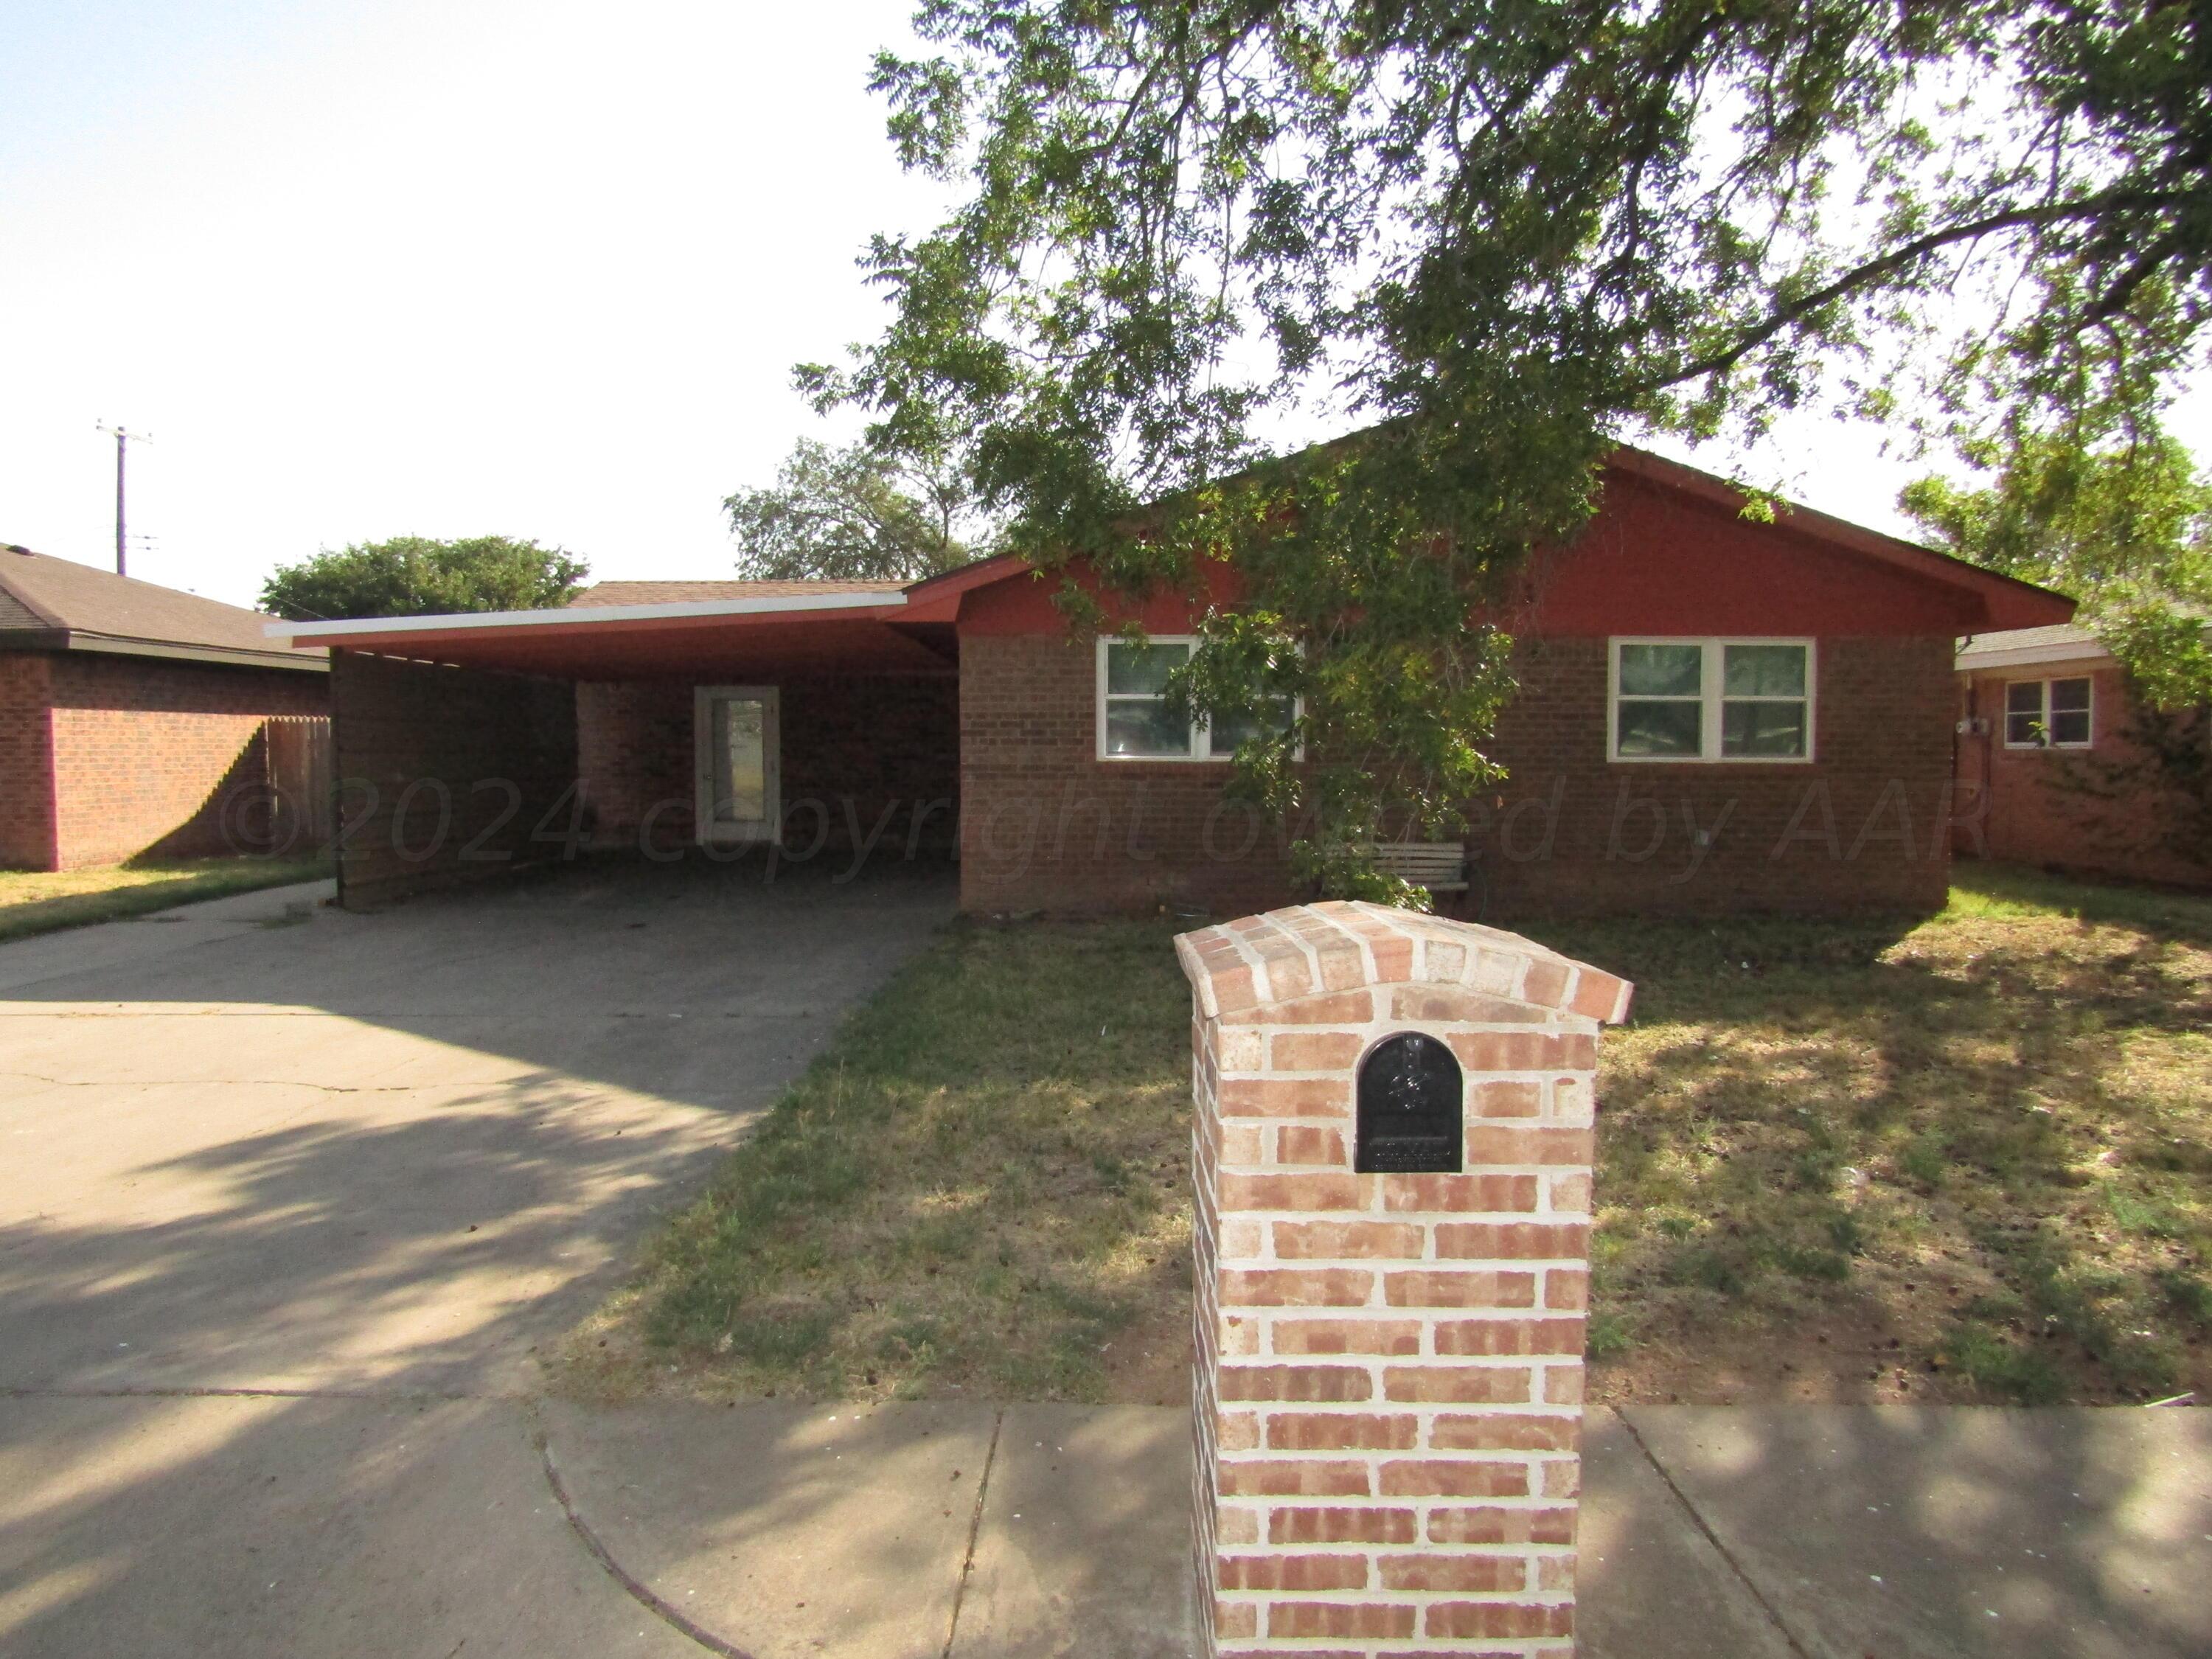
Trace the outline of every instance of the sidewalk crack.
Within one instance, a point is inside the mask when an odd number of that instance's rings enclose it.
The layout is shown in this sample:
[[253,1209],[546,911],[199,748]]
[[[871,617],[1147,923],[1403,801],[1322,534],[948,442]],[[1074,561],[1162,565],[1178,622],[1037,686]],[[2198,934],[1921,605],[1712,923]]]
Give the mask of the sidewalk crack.
[[1778,1609],[1733,1554],[1651,1449],[1625,1408],[1616,1408],[1614,1415],[1704,1539],[1710,1545],[1766,1617],[1796,1659],[1810,1659],[1810,1656],[1780,1615]]
[[1006,1413],[1001,1407],[994,1417],[992,1434],[977,1489],[970,1519],[965,1552],[956,1585],[947,1638],[940,1659],[951,1659],[957,1633],[957,1628],[969,1578],[972,1572],[988,1490]]
[[656,1617],[702,1647],[726,1659],[753,1659],[750,1655],[706,1630],[653,1592],[618,1562],[578,1510],[563,1481],[548,1437],[533,1401],[526,1402],[532,1438],[539,1454],[546,1482],[576,1537],[599,1565],[629,1595]]

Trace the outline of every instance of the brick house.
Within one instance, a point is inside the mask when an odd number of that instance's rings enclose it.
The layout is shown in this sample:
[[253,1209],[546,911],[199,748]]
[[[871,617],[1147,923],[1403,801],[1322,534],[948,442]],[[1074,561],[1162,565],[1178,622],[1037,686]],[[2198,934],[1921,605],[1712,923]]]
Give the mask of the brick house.
[[184,858],[252,849],[240,842],[266,838],[270,828],[266,801],[246,802],[241,791],[266,788],[268,728],[273,717],[325,721],[328,704],[327,653],[286,649],[266,637],[261,614],[8,544],[0,546],[0,866],[47,871],[112,863],[146,854]]
[[[1956,655],[1958,798],[1972,809],[1961,813],[1954,851],[2082,873],[2191,885],[2212,884],[2212,846],[2192,859],[2177,842],[2186,839],[2189,806],[2158,787],[2134,730],[2139,713],[2124,671],[2087,629],[2063,624],[1978,634],[1961,641]],[[2212,723],[2197,717],[2197,735],[2212,745]]]
[[[565,836],[664,859],[692,844],[721,856],[764,844],[776,859],[957,856],[963,908],[974,912],[1262,909],[1287,897],[1286,837],[1225,794],[1227,742],[1165,716],[1157,683],[1202,609],[1177,595],[1109,609],[1143,624],[1150,646],[1071,636],[1048,580],[1008,558],[910,584],[603,583],[565,611],[287,626],[287,636],[331,649],[340,780],[354,794],[340,872],[345,902],[361,904],[512,866]],[[1722,480],[1626,449],[1609,462],[1601,511],[1576,542],[1534,559],[1510,615],[1522,687],[1492,745],[1511,781],[1472,809],[1466,909],[1492,918],[1562,910],[1930,909],[1943,902],[1951,848],[1954,640],[1960,634],[2067,621],[2070,600],[1804,508],[1755,522]],[[1235,605],[1224,574],[1206,603]]]

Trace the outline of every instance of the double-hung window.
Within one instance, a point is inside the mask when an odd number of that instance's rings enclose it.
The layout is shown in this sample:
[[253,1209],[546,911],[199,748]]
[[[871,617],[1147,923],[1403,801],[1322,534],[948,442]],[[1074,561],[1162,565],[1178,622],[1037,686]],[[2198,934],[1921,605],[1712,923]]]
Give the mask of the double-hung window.
[[2092,742],[2093,681],[2088,676],[2045,680],[2012,682],[2007,685],[2004,742],[2008,748],[2087,748]]
[[[1188,661],[1197,641],[1194,636],[1154,636],[1139,644],[1106,636],[1097,640],[1097,754],[1101,760],[1224,761],[1231,759],[1238,744],[1262,729],[1255,720],[1224,720],[1211,726],[1203,718],[1186,719],[1170,711],[1164,693],[1168,674]],[[1282,699],[1276,719],[1285,727],[1297,717],[1295,700]]]
[[1611,642],[1611,719],[1608,757],[1626,762],[1802,762],[1812,758],[1815,672],[1814,642],[1808,640],[1616,639]]

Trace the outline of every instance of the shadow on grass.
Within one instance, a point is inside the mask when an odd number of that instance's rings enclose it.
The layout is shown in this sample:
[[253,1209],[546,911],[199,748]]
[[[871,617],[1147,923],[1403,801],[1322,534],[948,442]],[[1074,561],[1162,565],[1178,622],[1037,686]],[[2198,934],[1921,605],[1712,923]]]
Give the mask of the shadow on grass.
[[957,927],[852,1018],[834,1045],[731,1158],[706,1196],[678,1217],[649,1256],[642,1310],[646,1336],[721,1371],[738,1392],[920,1394],[976,1389],[1020,1400],[1101,1398],[1114,1345],[1167,1316],[1179,1341],[1188,1297],[1187,1080],[1179,1036],[1188,1014],[1166,923]]
[[1775,1337],[1849,1328],[1856,1346],[1809,1360],[1882,1397],[2138,1400],[2212,1382],[2212,961],[2141,894],[2010,876],[1970,891],[1943,916],[1923,925],[1765,921],[1564,927],[1551,940],[1638,981],[1636,1024],[1608,1037],[1602,1060],[1595,1331],[1632,1372],[1638,1341],[1732,1357],[1733,1370],[1777,1385],[1809,1362]]

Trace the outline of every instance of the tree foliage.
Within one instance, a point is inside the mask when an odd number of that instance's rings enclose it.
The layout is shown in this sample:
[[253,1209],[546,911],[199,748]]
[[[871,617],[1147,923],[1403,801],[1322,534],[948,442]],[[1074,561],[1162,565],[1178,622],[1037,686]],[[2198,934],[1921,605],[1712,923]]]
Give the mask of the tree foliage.
[[2212,616],[2212,488],[2181,444],[2154,428],[2123,447],[2085,449],[2049,434],[2033,434],[2002,450],[1986,447],[1968,456],[1983,463],[1987,483],[1969,488],[1937,476],[1914,482],[1902,493],[1902,507],[1959,556],[2006,574],[2060,588],[2081,600],[2080,617],[2127,669],[2142,698],[2156,707],[2177,709],[2212,701],[2212,644],[2205,626]]
[[2201,875],[2212,876],[2212,708],[2201,703],[2193,708],[2137,702],[2119,730],[2122,743],[2100,750],[2064,755],[2053,777],[2062,791],[2058,807],[2084,831],[2118,848],[2163,852],[2184,861]]
[[[1482,750],[1509,682],[1514,571],[1534,546],[1571,536],[1593,510],[1597,466],[1618,434],[1757,432],[1778,412],[1814,403],[1966,437],[2000,410],[2018,431],[2079,447],[2083,410],[2102,408],[2124,428],[2148,420],[2195,357],[2212,285],[2212,19],[2202,5],[2067,0],[927,0],[916,23],[933,55],[878,61],[904,163],[966,187],[963,204],[931,234],[876,240],[865,263],[894,302],[888,330],[844,368],[799,371],[820,400],[866,407],[878,446],[950,459],[1006,526],[1007,545],[1045,563],[1088,558],[1121,590],[1199,586],[1210,561],[1237,567],[1249,609],[1209,620],[1180,691],[1212,713],[1287,689],[1304,697],[1305,730],[1240,750],[1243,781],[1279,810],[1321,809],[1304,854],[1327,883],[1358,887],[1357,846],[1390,816],[1439,824],[1497,770]],[[1273,464],[1268,437],[1301,422],[1364,426],[1364,435]]]
[[317,620],[539,609],[566,605],[589,572],[588,565],[559,548],[543,548],[535,541],[488,536],[443,542],[414,536],[321,550],[299,563],[278,567],[262,586],[261,609],[289,620]]
[[2212,870],[2212,487],[2181,444],[2149,425],[2125,445],[2086,449],[2041,434],[1967,449],[1986,481],[1970,487],[1936,476],[1908,485],[1899,504],[1957,555],[2006,574],[2062,588],[2081,601],[2078,616],[2127,672],[2134,703],[2115,749],[2068,757],[2053,777],[2072,798],[2073,815],[2088,833],[2146,849],[2159,848]]
[[975,557],[959,534],[971,514],[967,492],[956,473],[931,470],[865,443],[840,449],[801,438],[781,466],[773,486],[733,493],[724,502],[739,550],[738,568],[747,578],[784,580],[912,580],[956,568]]

